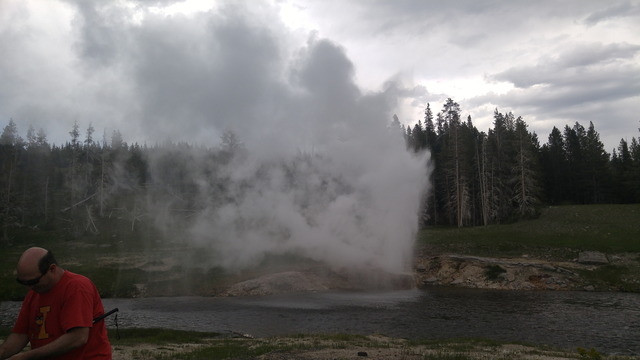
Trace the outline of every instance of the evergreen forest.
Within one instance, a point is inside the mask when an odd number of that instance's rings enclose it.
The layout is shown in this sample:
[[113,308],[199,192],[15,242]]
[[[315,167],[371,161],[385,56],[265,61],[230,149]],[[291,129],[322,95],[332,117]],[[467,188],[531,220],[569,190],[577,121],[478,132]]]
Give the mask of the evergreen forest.
[[[624,203],[640,203],[640,138],[632,137],[630,144],[623,138],[611,154],[607,153],[592,122],[587,128],[578,122],[561,130],[553,126],[546,142],[542,146],[537,134],[530,132],[524,118],[494,110],[493,126],[485,133],[475,127],[470,116],[462,120],[460,106],[449,98],[435,117],[428,104],[425,113],[425,118],[413,126],[403,127],[408,150],[417,152],[427,150],[431,152],[431,189],[426,197],[421,218],[424,225],[472,226],[505,223],[536,216],[541,206],[571,204]],[[402,127],[396,117],[394,124]]]
[[[542,206],[567,204],[640,203],[640,137],[622,141],[610,155],[605,149],[592,122],[586,127],[578,123],[559,129],[554,127],[542,145],[536,133],[530,132],[523,118],[495,110],[493,125],[487,132],[480,131],[473,125],[471,117],[462,120],[460,106],[450,98],[435,116],[428,104],[424,120],[406,128],[395,116],[392,125],[401,129],[409,152],[430,151],[430,189],[424,196],[420,219],[420,226],[473,226],[503,223],[536,216]],[[29,127],[23,139],[15,123],[11,119],[0,134],[0,242],[8,243],[19,232],[27,230],[56,230],[71,238],[100,233],[102,228],[116,224],[123,231],[142,231],[153,228],[154,222],[167,220],[149,218],[147,209],[171,203],[169,211],[186,219],[200,208],[197,180],[192,177],[194,163],[205,163],[209,165],[196,170],[221,191],[215,196],[223,196],[230,181],[221,170],[242,150],[242,144],[235,133],[225,132],[219,147],[210,148],[184,143],[166,143],[153,145],[127,144],[118,130],[97,140],[92,124],[82,133],[77,122],[70,131],[70,139],[63,145],[50,144],[44,131]]]

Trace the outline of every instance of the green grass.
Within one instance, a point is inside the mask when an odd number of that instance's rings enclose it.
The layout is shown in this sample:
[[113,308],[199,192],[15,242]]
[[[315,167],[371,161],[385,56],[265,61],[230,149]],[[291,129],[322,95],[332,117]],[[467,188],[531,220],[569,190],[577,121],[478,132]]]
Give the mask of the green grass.
[[181,359],[185,360],[216,359],[251,359],[272,352],[288,352],[294,350],[291,347],[264,345],[247,346],[247,344],[233,340],[224,340],[213,346],[207,346],[190,352],[161,356],[157,359]]
[[614,290],[626,292],[640,292],[640,285],[635,282],[630,282],[624,278],[640,278],[640,273],[637,267],[632,268],[624,266],[609,265],[605,265],[592,270],[584,270],[576,269],[583,279],[587,279],[591,284],[597,288],[613,288]]
[[462,228],[430,228],[420,232],[417,244],[430,246],[438,250],[473,255],[494,256],[501,255],[508,256],[525,254],[550,256],[560,258],[570,258],[575,256],[576,251],[591,250],[609,253],[640,252],[640,203],[631,205],[591,205],[550,207],[543,210],[539,218],[510,224]]

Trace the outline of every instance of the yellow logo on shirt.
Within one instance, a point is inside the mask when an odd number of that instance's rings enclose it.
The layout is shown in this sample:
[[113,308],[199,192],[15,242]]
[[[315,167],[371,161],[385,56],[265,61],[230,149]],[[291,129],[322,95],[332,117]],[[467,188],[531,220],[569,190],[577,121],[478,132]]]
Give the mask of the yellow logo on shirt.
[[41,327],[38,335],[38,339],[40,340],[49,338],[49,334],[46,331],[46,319],[47,315],[50,311],[51,307],[49,306],[42,306],[44,307],[40,307],[40,315],[36,317],[36,324]]

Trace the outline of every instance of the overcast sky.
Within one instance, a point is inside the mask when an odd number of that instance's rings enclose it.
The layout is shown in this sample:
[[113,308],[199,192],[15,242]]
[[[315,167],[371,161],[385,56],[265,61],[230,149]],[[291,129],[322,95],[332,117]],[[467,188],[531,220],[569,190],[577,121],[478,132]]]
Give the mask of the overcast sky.
[[91,122],[98,138],[118,128],[126,141],[154,143],[168,139],[216,143],[224,129],[244,133],[251,128],[256,139],[270,131],[317,131],[313,126],[300,127],[302,117],[326,118],[348,116],[347,103],[368,104],[388,121],[395,112],[404,124],[412,124],[423,118],[427,102],[436,114],[448,96],[454,99],[482,132],[490,128],[494,109],[522,116],[544,144],[552,127],[581,122],[586,128],[592,120],[609,153],[621,138],[640,136],[640,1],[569,0],[565,1],[287,0],[257,1],[172,1],[0,0],[0,126],[13,119],[23,137],[29,125],[44,129],[50,141],[59,144],[67,140],[75,120],[83,134]]

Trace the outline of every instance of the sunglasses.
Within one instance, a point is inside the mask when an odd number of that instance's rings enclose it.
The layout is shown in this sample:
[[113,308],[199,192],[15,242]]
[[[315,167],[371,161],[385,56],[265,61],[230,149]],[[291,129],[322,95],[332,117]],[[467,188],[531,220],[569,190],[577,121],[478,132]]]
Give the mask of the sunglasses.
[[27,280],[22,280],[18,278],[16,278],[16,281],[22,285],[27,286],[34,286],[39,283],[40,280],[48,271],[44,273],[43,273],[38,277],[33,279]]

